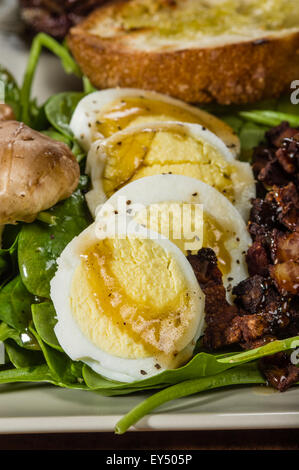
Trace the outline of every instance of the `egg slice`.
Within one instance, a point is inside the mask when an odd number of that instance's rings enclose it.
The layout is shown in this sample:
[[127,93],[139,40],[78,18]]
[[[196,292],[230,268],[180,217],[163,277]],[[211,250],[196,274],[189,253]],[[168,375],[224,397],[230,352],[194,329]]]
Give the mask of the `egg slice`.
[[239,152],[240,146],[239,139],[227,124],[210,114],[196,107],[188,105],[181,101],[159,93],[137,89],[114,88],[95,92],[84,97],[77,106],[71,120],[70,127],[83,148],[88,151],[92,143],[97,140],[109,137],[113,134],[128,127],[139,125],[154,121],[179,121],[202,124],[221,138],[236,156]]
[[125,229],[116,233],[110,227],[109,217],[102,226],[93,224],[69,243],[58,260],[58,269],[51,283],[51,297],[55,307],[58,321],[54,329],[58,340],[65,352],[74,360],[80,360],[89,365],[93,370],[107,378],[118,381],[129,382],[150,377],[166,369],[178,367],[190,359],[197,340],[202,333],[204,318],[204,295],[200,288],[190,265],[183,253],[172,242],[137,224],[125,224]]
[[228,148],[215,134],[198,124],[194,124],[174,122],[158,122],[145,125],[137,126],[121,131],[102,141],[94,142],[88,154],[86,172],[91,175],[92,189],[86,197],[90,210],[94,215],[96,206],[102,203],[120,188],[133,181],[151,175],[169,173],[194,177],[214,187],[229,199],[246,219],[249,214],[251,198],[255,197],[255,185],[252,170],[248,163],[236,161]]
[[218,259],[218,264],[223,276],[223,281],[228,291],[228,300],[231,300],[231,287],[248,277],[245,255],[251,243],[245,222],[236,209],[229,201],[214,188],[196,179],[178,175],[165,174],[146,177],[133,182],[123,187],[116,193],[102,206],[98,207],[96,220],[100,225],[107,217],[111,218],[113,214],[122,215],[126,214],[133,222],[159,233],[168,238],[186,255],[190,252],[195,253],[202,247],[209,247],[214,250]]

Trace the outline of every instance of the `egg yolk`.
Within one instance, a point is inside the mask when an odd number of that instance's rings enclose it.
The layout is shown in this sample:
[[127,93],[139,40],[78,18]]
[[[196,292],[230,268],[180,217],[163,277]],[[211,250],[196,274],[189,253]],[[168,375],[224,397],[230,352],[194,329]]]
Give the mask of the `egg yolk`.
[[117,140],[106,144],[105,150],[107,157],[102,179],[105,195],[109,197],[124,185],[143,177],[159,174],[174,174],[192,177],[200,180],[214,187],[228,198],[233,204],[235,199],[233,183],[237,171],[235,167],[224,159],[215,148],[208,143],[194,138],[186,134],[180,126],[170,129],[144,130],[140,132],[122,136],[121,140]]
[[110,104],[107,110],[103,109],[95,123],[95,134],[98,133],[106,138],[117,132],[133,125],[137,125],[155,121],[176,121],[194,123],[208,125],[199,116],[191,111],[179,107],[175,105],[159,101],[160,100],[149,99],[142,95],[135,97],[125,97]]
[[191,203],[185,204],[174,202],[167,202],[163,203],[152,204],[137,213],[135,217],[136,222],[143,225],[151,230],[161,234],[169,239],[181,249],[186,255],[190,252],[195,253],[203,247],[208,247],[213,249],[217,257],[219,268],[224,275],[228,274],[231,269],[231,257],[228,249],[226,245],[229,239],[233,238],[235,234],[226,226],[222,226],[217,222],[215,218],[205,212],[201,206]]
[[174,257],[153,240],[128,237],[121,239],[115,238],[102,240],[85,251],[73,277],[70,296],[72,313],[82,332],[96,345],[106,352],[119,357],[134,359],[155,356],[160,364],[171,366],[176,365],[176,356],[190,341],[190,330],[192,339],[195,333],[196,311],[193,307],[194,299],[194,292],[190,291],[181,268]]

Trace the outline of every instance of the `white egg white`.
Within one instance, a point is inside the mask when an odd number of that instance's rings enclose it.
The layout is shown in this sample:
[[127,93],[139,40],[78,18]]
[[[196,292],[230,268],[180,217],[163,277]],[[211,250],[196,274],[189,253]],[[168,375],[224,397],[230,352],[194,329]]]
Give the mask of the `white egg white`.
[[226,242],[225,246],[231,257],[231,268],[230,272],[223,276],[223,281],[226,288],[228,288],[227,297],[230,302],[232,298],[230,287],[237,284],[249,276],[245,259],[245,254],[252,242],[245,223],[237,209],[222,194],[212,187],[196,179],[179,175],[166,174],[145,177],[135,181],[125,186],[118,191],[102,206],[98,206],[97,216],[96,220],[100,221],[104,218],[109,218],[116,210],[121,216],[121,211],[128,211],[128,207],[118,203],[123,200],[130,201],[129,209],[130,213],[128,216],[134,219],[141,205],[146,207],[152,204],[167,202],[181,202],[199,204],[203,204],[203,211],[215,219],[221,227],[229,227],[230,231],[234,233]]
[[208,144],[212,147],[222,156],[223,160],[230,163],[235,168],[235,173],[232,179],[235,195],[235,205],[246,221],[248,217],[251,205],[250,200],[255,197],[255,183],[252,169],[249,163],[242,162],[235,160],[233,155],[221,139],[207,129],[198,124],[181,123],[172,121],[155,122],[144,125],[135,126],[116,133],[110,137],[101,141],[97,141],[92,144],[87,156],[86,172],[91,176],[92,188],[87,194],[86,198],[90,211],[94,216],[97,205],[104,203],[107,198],[103,188],[103,174],[107,158],[107,152],[106,148],[115,142],[121,141],[125,136],[137,134],[145,130],[175,130],[179,129],[191,137],[197,140]]
[[[163,371],[163,367],[158,370],[154,367],[157,361],[154,357],[136,359],[129,359],[115,356],[104,351],[88,339],[82,332],[72,314],[70,298],[71,286],[74,273],[80,262],[80,253],[85,248],[99,241],[99,237],[105,238],[110,235],[109,220],[106,219],[105,228],[95,230],[95,223],[90,226],[83,232],[69,243],[58,260],[58,268],[54,277],[51,282],[51,296],[57,315],[58,322],[55,327],[55,332],[60,345],[72,360],[80,360],[87,364],[96,372],[109,379],[124,382],[132,382],[153,376]],[[196,323],[188,333],[188,340],[184,347],[179,353],[184,356],[186,351],[190,357],[197,340],[203,333],[204,319],[204,295],[199,286],[190,264],[180,250],[172,243],[163,237],[157,237],[157,234],[142,227],[129,224],[123,234],[153,239],[176,260],[182,271],[188,287],[194,293],[196,318]],[[147,372],[145,377],[140,375],[140,370]],[[111,228],[111,236],[113,232]]]
[[78,104],[73,114],[70,124],[70,128],[84,150],[88,152],[93,141],[103,139],[103,135],[99,133],[94,135],[95,130],[93,125],[99,118],[99,114],[103,111],[109,111],[109,105],[111,106],[118,100],[128,98],[144,98],[171,105],[197,116],[200,123],[210,129],[231,148],[233,155],[237,156],[240,150],[238,138],[234,134],[231,128],[222,121],[209,113],[198,108],[187,104],[182,101],[157,92],[131,88],[112,88],[94,92],[84,97]]

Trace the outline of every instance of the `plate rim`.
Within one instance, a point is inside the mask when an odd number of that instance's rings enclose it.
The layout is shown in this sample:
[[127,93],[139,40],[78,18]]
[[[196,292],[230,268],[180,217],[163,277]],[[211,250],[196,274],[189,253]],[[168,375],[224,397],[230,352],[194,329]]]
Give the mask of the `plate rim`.
[[[299,411],[297,412],[278,412],[224,413],[184,413],[180,414],[166,413],[159,413],[147,416],[129,430],[132,431],[175,431],[234,430],[265,429],[294,429],[299,428]],[[74,416],[49,416],[27,417],[16,417],[0,418],[0,434],[51,433],[64,433],[113,432],[115,424],[123,415],[76,415]]]

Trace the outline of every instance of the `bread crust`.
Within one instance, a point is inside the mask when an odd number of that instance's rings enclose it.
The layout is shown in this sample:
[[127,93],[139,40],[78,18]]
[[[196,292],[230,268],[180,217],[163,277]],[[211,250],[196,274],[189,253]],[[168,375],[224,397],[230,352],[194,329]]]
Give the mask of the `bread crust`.
[[276,97],[288,89],[292,81],[299,78],[299,31],[270,37],[264,37],[250,41],[227,44],[222,46],[164,50],[141,50],[125,44],[128,34],[138,36],[139,31],[120,34],[105,38],[91,33],[91,28],[113,12],[113,8],[119,7],[121,3],[105,6],[92,13],[84,22],[70,30],[67,41],[73,54],[83,71],[97,88],[117,87],[115,86],[141,88],[161,92],[191,103],[199,102],[204,103],[215,101],[222,104],[243,104]]

